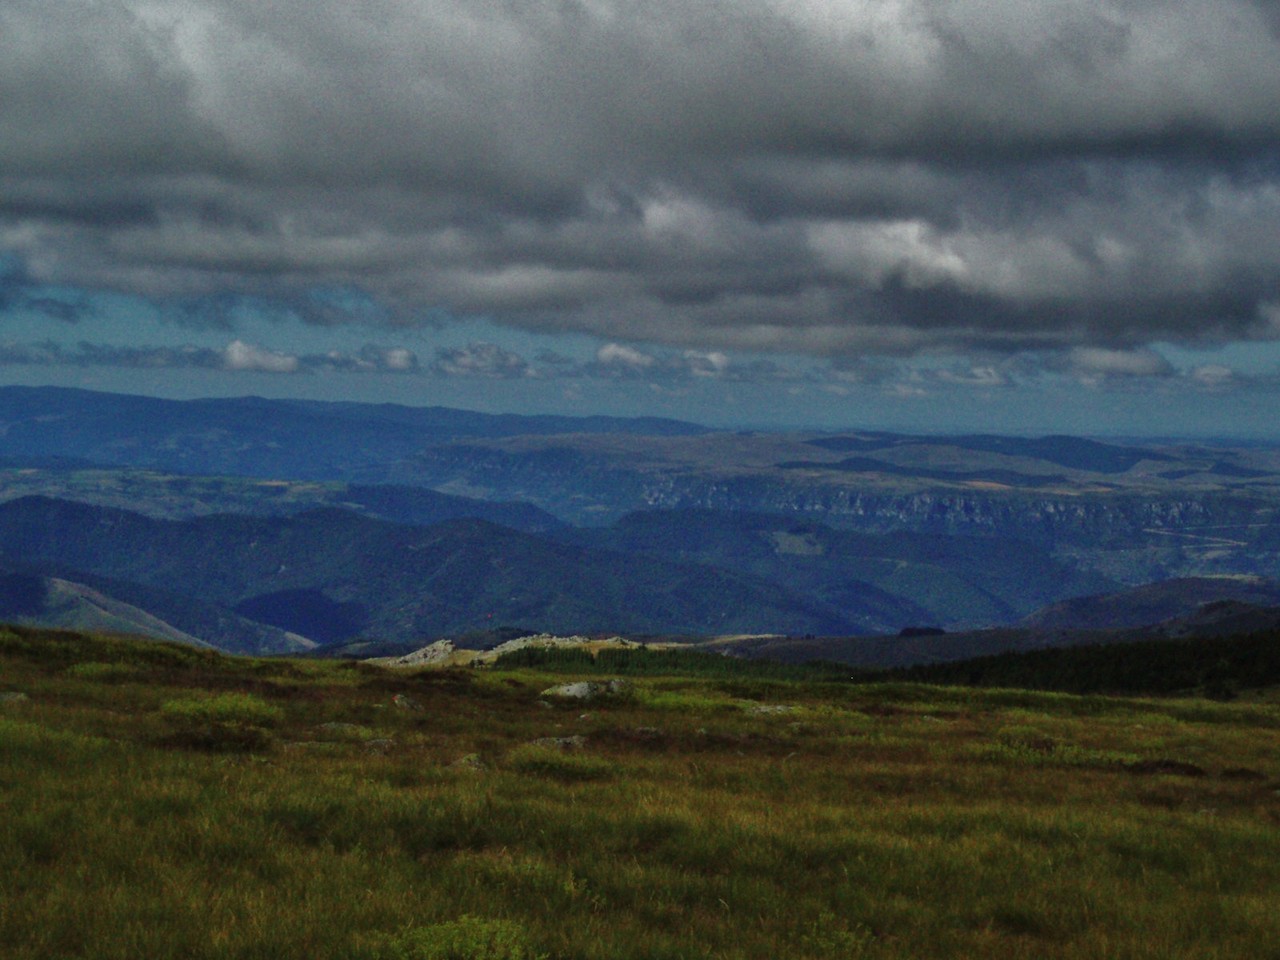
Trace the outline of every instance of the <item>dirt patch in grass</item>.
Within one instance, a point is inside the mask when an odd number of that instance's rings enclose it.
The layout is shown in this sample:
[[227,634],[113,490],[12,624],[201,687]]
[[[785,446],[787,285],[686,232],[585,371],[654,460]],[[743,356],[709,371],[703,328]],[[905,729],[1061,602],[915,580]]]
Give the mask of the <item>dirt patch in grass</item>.
[[1207,770],[1193,763],[1166,758],[1158,759],[1144,760],[1126,764],[1124,768],[1131,773],[1142,775],[1170,775],[1190,777],[1207,777]]

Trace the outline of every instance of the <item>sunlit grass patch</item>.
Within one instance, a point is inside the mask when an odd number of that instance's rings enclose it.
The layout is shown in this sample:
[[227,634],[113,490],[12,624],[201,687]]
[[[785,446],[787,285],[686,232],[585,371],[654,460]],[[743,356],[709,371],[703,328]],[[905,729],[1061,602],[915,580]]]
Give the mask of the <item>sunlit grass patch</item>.
[[67,675],[81,679],[105,682],[127,680],[138,676],[138,670],[129,664],[116,662],[112,663],[97,661],[87,661],[73,664],[66,668]]
[[636,691],[635,700],[642,706],[656,709],[698,714],[737,711],[741,709],[735,699],[727,695],[719,695],[704,690],[668,689],[649,687],[641,687]]
[[284,717],[283,709],[251,694],[228,692],[208,696],[186,697],[165,701],[158,710],[169,726],[169,732],[162,742],[172,745],[214,751],[258,750],[268,746],[274,741],[270,728],[276,726]]
[[159,708],[165,717],[182,722],[203,723],[239,724],[265,726],[275,725],[283,716],[283,709],[250,694],[236,693],[224,693],[211,696],[183,698],[167,701]]
[[531,743],[517,747],[506,756],[505,763],[507,767],[520,773],[554,778],[565,781],[592,781],[609,779],[618,774],[617,765],[603,758],[571,748],[543,743]]
[[67,763],[93,760],[105,751],[112,749],[113,744],[107,739],[60,729],[37,722],[0,716],[0,763],[16,764],[25,762],[40,763]]
[[1016,726],[997,729],[994,741],[967,744],[961,750],[963,755],[984,760],[1030,766],[1046,766],[1118,768],[1141,761],[1140,756],[1134,752],[1091,748],[1052,737],[1033,727]]
[[482,918],[468,915],[455,920],[424,926],[410,927],[395,934],[376,946],[373,955],[378,960],[546,960],[546,954],[535,950],[525,930],[518,924],[508,920]]
[[340,721],[328,721],[317,726],[314,731],[317,736],[324,740],[348,743],[363,743],[379,738],[380,732],[369,726]]

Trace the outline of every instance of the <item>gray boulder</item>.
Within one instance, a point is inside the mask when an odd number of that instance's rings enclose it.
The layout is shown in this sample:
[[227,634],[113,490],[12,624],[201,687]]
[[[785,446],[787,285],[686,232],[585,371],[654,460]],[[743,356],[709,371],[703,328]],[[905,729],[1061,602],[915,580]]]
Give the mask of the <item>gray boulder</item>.
[[543,690],[540,696],[549,698],[567,700],[589,701],[608,696],[616,696],[628,690],[630,685],[626,680],[612,679],[607,681],[580,681],[563,684]]

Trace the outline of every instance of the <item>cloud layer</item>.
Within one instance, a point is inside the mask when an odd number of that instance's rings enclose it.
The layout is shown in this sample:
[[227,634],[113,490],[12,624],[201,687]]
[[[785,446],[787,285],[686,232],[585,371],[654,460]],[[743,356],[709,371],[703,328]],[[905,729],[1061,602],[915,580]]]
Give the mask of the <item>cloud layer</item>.
[[[319,323],[412,324],[470,315],[545,332],[575,331],[699,352],[712,374],[722,350],[776,350],[839,358],[939,349],[1058,350],[1067,362],[1115,377],[1152,341],[1207,342],[1280,336],[1280,19],[1271,0],[1043,0],[569,0],[555,4],[478,0],[308,0],[6,0],[0,19],[0,249],[20,263],[28,309],[41,285],[123,291],[189,307],[188,322],[224,322],[237,296]],[[460,353],[436,362],[478,375],[525,375],[511,357]],[[48,315],[72,321],[70,300],[45,300]],[[260,369],[283,360],[246,352],[239,362]],[[618,351],[598,363],[622,369],[633,359]]]
[[[742,384],[756,394],[777,399],[819,395],[906,400],[929,397],[989,399],[1011,389],[1065,386],[1113,395],[1159,396],[1162,403],[1184,397],[1248,393],[1267,405],[1280,387],[1280,374],[1247,374],[1217,363],[1176,367],[1155,350],[1079,347],[1071,350],[1005,355],[991,353],[931,366],[895,359],[863,358],[783,363],[710,351],[639,347],[610,342],[600,347],[592,359],[575,359],[544,351],[531,359],[493,343],[473,342],[461,347],[436,347],[433,358],[424,362],[409,348],[367,344],[353,352],[295,353],[271,349],[237,338],[220,348],[194,346],[119,346],[82,341],[70,347],[51,340],[29,343],[0,341],[0,367],[110,368],[153,371],[209,370],[272,377],[327,375],[373,375],[415,379],[525,382],[571,390],[592,380],[599,386],[678,397],[710,381],[727,388]],[[1023,397],[1016,404],[1036,403]]]

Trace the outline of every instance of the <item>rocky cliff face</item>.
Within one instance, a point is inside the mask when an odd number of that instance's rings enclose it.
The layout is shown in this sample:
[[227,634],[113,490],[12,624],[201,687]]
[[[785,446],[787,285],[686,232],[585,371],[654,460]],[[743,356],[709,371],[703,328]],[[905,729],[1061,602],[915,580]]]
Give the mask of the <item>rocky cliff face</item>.
[[1057,497],[1039,497],[1016,493],[964,493],[944,491],[903,494],[868,493],[849,486],[794,485],[766,481],[684,482],[645,491],[647,506],[670,508],[692,507],[793,513],[819,516],[829,524],[872,532],[899,530],[932,531],[962,534],[999,534],[1055,542],[1136,536],[1158,530],[1180,535],[1204,528],[1233,531],[1275,521],[1276,506],[1247,498],[1218,494],[1148,497],[1130,494]]
[[1225,505],[1196,498],[1160,500],[1132,497],[1083,498],[1079,497],[1044,498],[1015,493],[963,493],[944,490],[903,494],[869,492],[854,484],[798,483],[757,478],[737,479],[674,478],[645,486],[645,505],[660,508],[696,508],[820,514],[829,520],[858,526],[927,529],[941,527],[953,532],[1016,527],[1053,533],[1114,527],[1238,521],[1251,515],[1252,503]]
[[1280,576],[1280,499],[1245,489],[1216,489],[1178,484],[1102,484],[1078,480],[1062,491],[882,479],[784,470],[691,468],[685,464],[625,463],[619,458],[568,447],[518,451],[458,444],[417,458],[404,480],[484,497],[527,500],[577,525],[605,525],[636,509],[740,511],[791,515],[845,530],[881,534],[905,532],[1004,538],[1050,549],[1057,557],[1118,582],[1134,584],[1170,577],[1230,572]]
[[573,522],[607,522],[635,509],[702,509],[789,513],[812,516],[830,524],[873,532],[904,530],[1010,534],[1053,540],[1135,535],[1150,530],[1184,533],[1199,528],[1239,528],[1274,523],[1280,510],[1278,502],[1241,493],[1172,491],[1146,493],[1115,491],[1047,495],[1013,489],[967,490],[944,488],[895,492],[859,483],[857,479],[796,478],[784,472],[738,474],[693,472],[686,469],[635,469],[572,449],[544,449],[529,453],[461,445],[431,451],[406,467],[405,479],[497,497],[528,500]]

